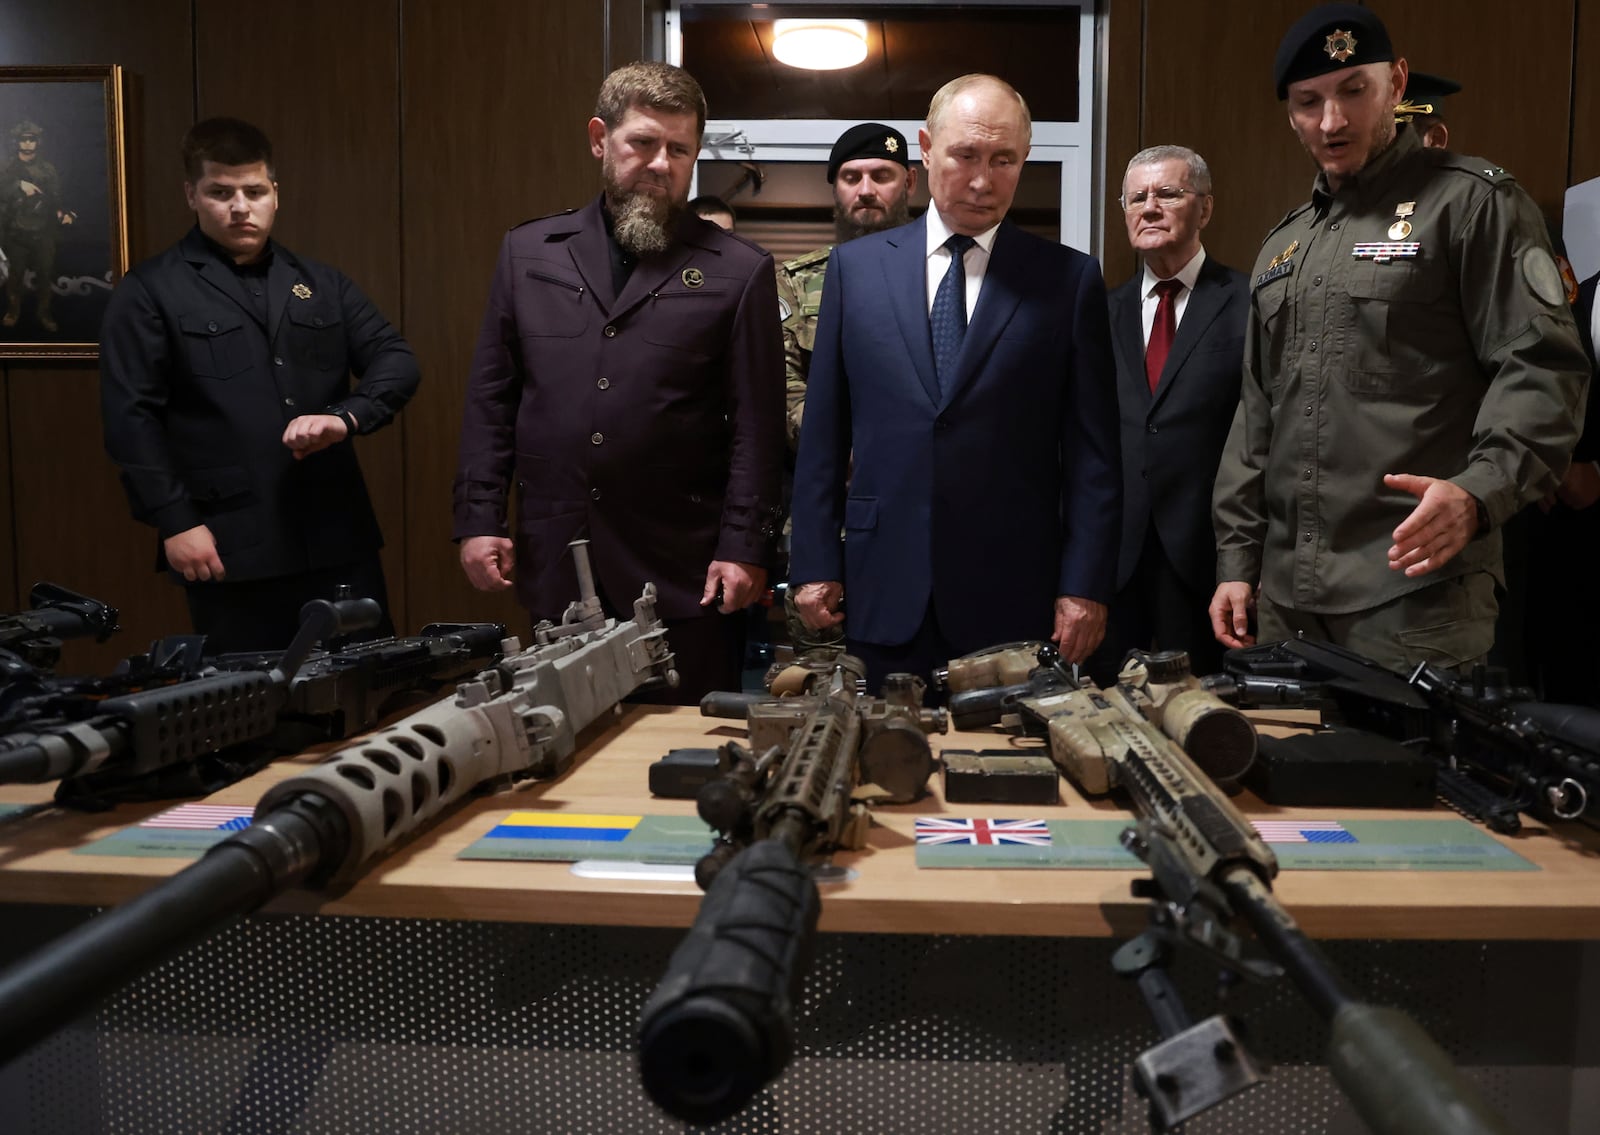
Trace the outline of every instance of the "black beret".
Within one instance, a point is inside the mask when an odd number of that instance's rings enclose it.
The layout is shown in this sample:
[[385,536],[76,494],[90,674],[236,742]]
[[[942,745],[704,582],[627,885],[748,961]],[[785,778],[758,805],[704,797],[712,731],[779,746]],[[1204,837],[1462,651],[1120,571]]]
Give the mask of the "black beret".
[[830,152],[827,170],[827,182],[833,183],[842,164],[849,161],[866,158],[886,159],[909,167],[908,149],[905,137],[896,129],[881,123],[869,122],[853,126],[840,136]]
[[1450,79],[1417,71],[1411,71],[1408,77],[1404,95],[1406,101],[1412,103],[1438,103],[1445,97],[1459,92],[1462,88],[1462,84]]
[[1281,42],[1274,61],[1274,79],[1278,100],[1286,100],[1288,84],[1349,67],[1394,60],[1395,56],[1388,33],[1380,18],[1368,8],[1349,3],[1322,4],[1305,14],[1288,31]]

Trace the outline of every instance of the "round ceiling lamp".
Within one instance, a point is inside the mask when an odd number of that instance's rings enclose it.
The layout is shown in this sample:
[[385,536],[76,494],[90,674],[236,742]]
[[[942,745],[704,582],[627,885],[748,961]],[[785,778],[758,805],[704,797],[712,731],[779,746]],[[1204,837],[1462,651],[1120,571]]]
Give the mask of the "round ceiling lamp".
[[796,68],[811,70],[836,70],[852,67],[862,62],[867,56],[867,26],[864,20],[842,19],[778,19],[774,23],[773,53],[780,62]]

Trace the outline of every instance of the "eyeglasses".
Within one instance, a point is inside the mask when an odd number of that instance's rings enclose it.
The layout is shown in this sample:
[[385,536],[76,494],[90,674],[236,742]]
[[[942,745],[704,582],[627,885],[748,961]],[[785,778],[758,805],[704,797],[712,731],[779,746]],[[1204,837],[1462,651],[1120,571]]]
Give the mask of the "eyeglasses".
[[1130,195],[1119,196],[1118,201],[1125,211],[1132,211],[1144,208],[1153,194],[1156,204],[1163,209],[1177,205],[1187,195],[1208,196],[1190,188],[1171,186],[1161,186],[1150,192],[1139,190]]

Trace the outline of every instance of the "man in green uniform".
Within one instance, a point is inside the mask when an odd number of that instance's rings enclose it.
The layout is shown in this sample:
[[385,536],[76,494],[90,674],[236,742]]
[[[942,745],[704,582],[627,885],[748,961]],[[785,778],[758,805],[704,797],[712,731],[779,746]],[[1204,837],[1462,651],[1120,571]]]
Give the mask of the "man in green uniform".
[[1287,101],[1290,123],[1319,168],[1311,201],[1291,212],[1268,237],[1254,270],[1241,397],[1215,487],[1219,586],[1209,607],[1214,631],[1225,647],[1248,644],[1248,608],[1258,602],[1259,638],[1310,637],[1340,643],[1397,669],[1421,660],[1459,667],[1482,659],[1492,644],[1501,559],[1500,524],[1559,483],[1577,436],[1586,392],[1586,361],[1541,215],[1529,197],[1494,163],[1424,147],[1414,131],[1395,132],[1394,111],[1405,91],[1407,70],[1375,13],[1353,4],[1333,4],[1310,11],[1285,36],[1274,67],[1278,97]]
[[72,224],[77,215],[61,206],[60,176],[53,165],[38,154],[44,132],[38,125],[24,120],[11,129],[15,155],[0,168],[0,243],[10,263],[6,284],[8,305],[0,326],[13,328],[20,318],[27,273],[32,270],[37,322],[47,333],[59,330],[50,312],[57,236],[61,226]]
[[[852,127],[842,134],[830,152],[826,178],[833,187],[836,244],[909,222],[909,201],[917,182],[917,170],[910,165],[905,137],[891,126],[869,121]],[[781,264],[777,273],[780,314],[783,321],[788,442],[791,468],[798,445],[807,381],[828,259],[835,245],[828,245]],[[806,627],[793,606],[792,592],[786,602],[787,629],[796,652],[843,643],[843,625],[818,631]]]

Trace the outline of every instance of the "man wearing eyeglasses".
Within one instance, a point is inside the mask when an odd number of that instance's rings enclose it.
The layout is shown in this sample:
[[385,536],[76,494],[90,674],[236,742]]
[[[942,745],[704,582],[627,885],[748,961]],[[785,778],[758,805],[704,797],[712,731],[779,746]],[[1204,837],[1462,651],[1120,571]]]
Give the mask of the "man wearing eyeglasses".
[[1394,112],[1405,93],[1409,70],[1369,8],[1334,3],[1312,10],[1286,33],[1275,63],[1276,87],[1296,134],[1319,168],[1310,202],[1290,213],[1268,237],[1254,271],[1240,403],[1217,478],[1215,502],[1219,585],[1211,605],[1214,631],[1226,647],[1249,643],[1248,611],[1254,596],[1262,640],[1302,635],[1343,645],[1397,670],[1420,661],[1462,668],[1483,659],[1493,643],[1497,585],[1503,581],[1500,526],[1520,507],[1559,485],[1579,431],[1588,367],[1539,210],[1508,174],[1490,162],[1424,146],[1413,131],[1396,132]]
[[1183,146],[1161,145],[1138,152],[1126,166],[1121,199],[1130,244],[1143,260],[1142,270],[1108,295],[1121,419],[1123,510],[1115,596],[1111,604],[1105,641],[1090,663],[1097,681],[1113,677],[1128,649],[1186,649],[1197,674],[1219,670],[1222,650],[1213,637],[1207,606],[1216,583],[1211,501],[1214,478],[1237,402],[1249,295],[1245,275],[1207,256],[1201,236],[1213,213],[1212,176],[1202,156]]

